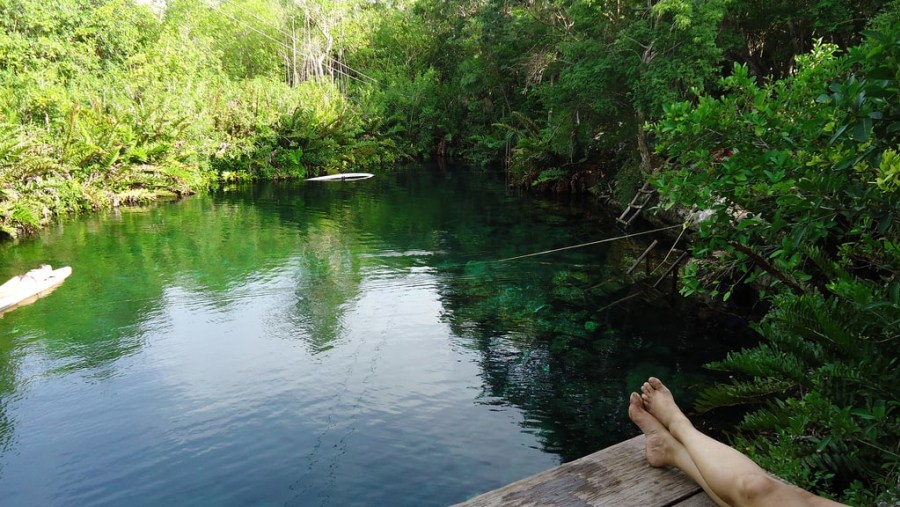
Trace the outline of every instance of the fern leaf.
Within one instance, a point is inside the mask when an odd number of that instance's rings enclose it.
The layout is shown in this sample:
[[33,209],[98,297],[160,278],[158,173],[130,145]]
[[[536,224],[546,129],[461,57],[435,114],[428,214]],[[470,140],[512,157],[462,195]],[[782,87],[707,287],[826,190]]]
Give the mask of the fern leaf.
[[795,386],[794,382],[772,379],[755,379],[751,381],[742,381],[734,380],[729,384],[718,384],[702,391],[695,406],[698,411],[705,412],[715,408],[740,405],[761,403],[775,395],[783,395],[790,389]]

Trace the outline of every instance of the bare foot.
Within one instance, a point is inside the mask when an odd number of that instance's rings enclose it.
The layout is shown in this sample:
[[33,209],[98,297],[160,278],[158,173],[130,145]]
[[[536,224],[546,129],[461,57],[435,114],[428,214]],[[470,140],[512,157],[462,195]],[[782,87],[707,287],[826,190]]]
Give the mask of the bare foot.
[[690,424],[687,418],[679,408],[675,402],[671,392],[657,377],[651,377],[641,387],[643,404],[647,411],[655,417],[667,430],[672,431],[671,426],[675,423],[686,422]]
[[677,443],[674,438],[658,420],[650,413],[646,411],[641,397],[636,393],[631,393],[628,411],[629,418],[638,426],[645,435],[646,439],[645,455],[648,462],[651,466],[658,467],[673,465],[673,448]]

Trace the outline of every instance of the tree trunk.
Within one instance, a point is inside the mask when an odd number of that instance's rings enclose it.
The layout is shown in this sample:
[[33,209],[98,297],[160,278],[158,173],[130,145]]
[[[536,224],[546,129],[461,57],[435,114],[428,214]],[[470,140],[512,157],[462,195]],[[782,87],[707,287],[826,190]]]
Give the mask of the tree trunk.
[[653,157],[650,151],[647,139],[647,135],[643,127],[646,120],[645,115],[642,111],[637,110],[635,114],[638,125],[637,126],[637,145],[641,160],[640,165],[641,172],[645,174],[650,174],[655,171],[653,164]]

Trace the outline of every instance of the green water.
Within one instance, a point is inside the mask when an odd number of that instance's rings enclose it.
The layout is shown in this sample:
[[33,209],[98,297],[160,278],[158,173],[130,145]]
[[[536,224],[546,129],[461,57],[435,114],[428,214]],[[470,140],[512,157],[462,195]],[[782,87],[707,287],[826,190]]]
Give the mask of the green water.
[[53,294],[0,318],[0,495],[5,505],[447,505],[636,435],[625,414],[626,394],[650,373],[664,377],[684,397],[702,377],[698,365],[723,354],[731,334],[691,315],[684,302],[635,292],[622,272],[647,244],[623,241],[508,262],[488,261],[621,235],[602,210],[508,191],[501,177],[453,168],[414,167],[359,182],[272,184],[230,189],[165,205],[68,220],[34,239],[0,245],[0,280],[44,263],[73,266],[74,274]]

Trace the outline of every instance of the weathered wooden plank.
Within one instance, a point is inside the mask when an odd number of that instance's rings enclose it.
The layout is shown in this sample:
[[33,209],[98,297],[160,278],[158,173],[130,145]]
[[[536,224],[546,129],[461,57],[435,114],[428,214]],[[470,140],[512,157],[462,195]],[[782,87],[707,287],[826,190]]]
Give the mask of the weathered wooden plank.
[[718,507],[716,503],[704,492],[701,492],[683,501],[676,503],[671,507]]
[[644,438],[642,435],[574,461],[524,479],[457,505],[457,507],[535,507],[539,506],[558,507],[600,507],[604,506],[635,507],[657,507],[670,506],[691,498],[699,493],[708,499],[696,483],[679,471],[672,469],[657,469],[647,465],[644,456]]

